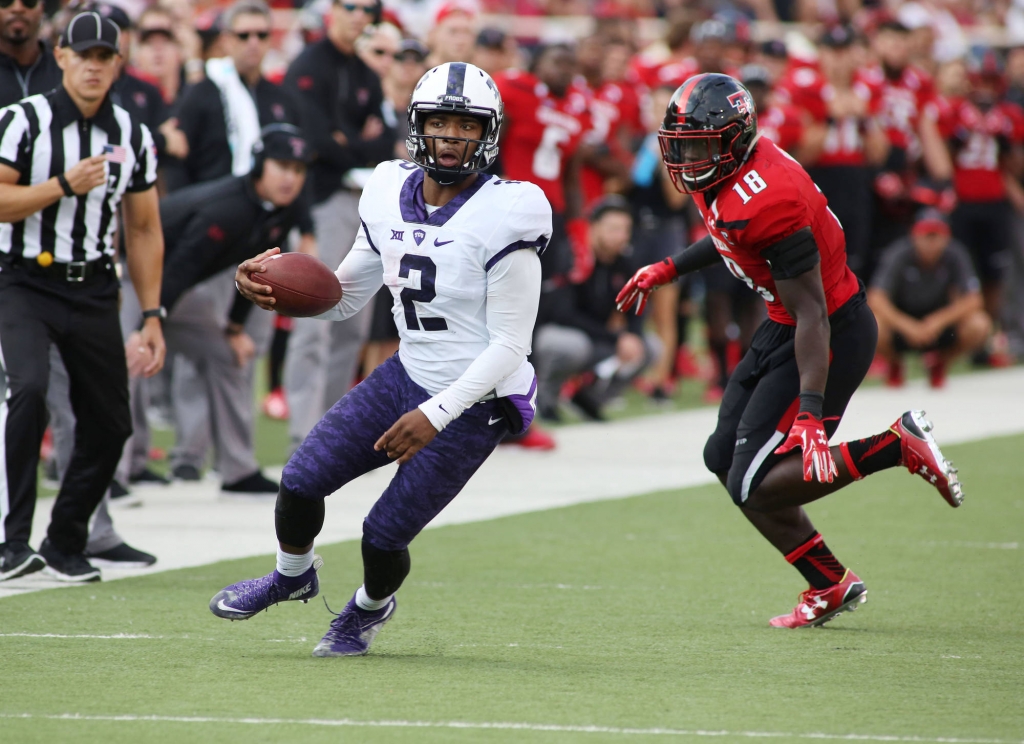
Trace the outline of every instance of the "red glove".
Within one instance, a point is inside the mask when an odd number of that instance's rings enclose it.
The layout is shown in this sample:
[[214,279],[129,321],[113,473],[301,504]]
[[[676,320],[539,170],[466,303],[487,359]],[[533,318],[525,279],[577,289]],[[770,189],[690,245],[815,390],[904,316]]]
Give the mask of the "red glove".
[[831,483],[839,474],[830,450],[826,433],[822,421],[810,413],[803,412],[798,414],[792,425],[787,438],[783,444],[775,450],[775,454],[782,455],[789,453],[797,447],[801,447],[802,451],[804,474],[804,481],[809,482],[815,477],[819,483]]
[[658,263],[645,266],[637,271],[630,279],[616,297],[617,309],[622,312],[627,312],[637,302],[636,315],[642,314],[651,292],[658,287],[671,282],[679,276],[675,265],[671,258],[667,258]]

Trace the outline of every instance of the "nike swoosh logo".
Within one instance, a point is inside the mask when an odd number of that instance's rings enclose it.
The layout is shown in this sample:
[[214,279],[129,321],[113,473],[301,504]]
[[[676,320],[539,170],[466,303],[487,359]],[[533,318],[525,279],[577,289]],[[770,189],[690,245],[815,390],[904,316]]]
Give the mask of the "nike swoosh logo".
[[221,599],[223,600],[218,601],[217,606],[220,609],[224,611],[236,613],[244,613],[244,611],[238,609],[227,605],[225,605],[225,600]]
[[435,239],[434,244],[435,247],[440,247],[451,243],[455,241],[454,240],[442,241],[437,240],[439,239]]
[[489,425],[493,425],[498,422],[503,420],[501,416],[497,418],[490,418],[488,422]]

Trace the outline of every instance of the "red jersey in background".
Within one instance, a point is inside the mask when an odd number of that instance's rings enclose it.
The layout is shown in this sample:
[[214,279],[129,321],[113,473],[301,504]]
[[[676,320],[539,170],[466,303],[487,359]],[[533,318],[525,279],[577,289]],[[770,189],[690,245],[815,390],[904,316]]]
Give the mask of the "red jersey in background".
[[1007,196],[1000,159],[1008,147],[1024,142],[1024,111],[1014,104],[1002,101],[983,113],[973,102],[964,98],[944,100],[939,121],[940,131],[947,140],[954,139],[954,186],[959,200],[966,202],[982,202],[999,201]]
[[[622,144],[645,134],[641,116],[641,99],[635,87],[621,81],[604,83],[595,90],[588,87],[581,81],[580,86],[585,87],[589,97],[592,129],[585,136],[585,142],[605,145],[611,156],[627,164],[631,163],[633,154]],[[585,208],[604,195],[604,178],[594,169],[586,165],[582,170],[581,179]]]
[[[779,85],[777,92],[781,100],[807,112],[815,123],[827,123],[828,129],[823,152],[814,164],[819,167],[836,166],[857,166],[865,164],[864,142],[860,123],[856,117],[848,117],[833,121],[828,112],[828,103],[835,95],[835,89],[818,70],[808,67],[800,67],[792,70]],[[867,116],[877,116],[881,109],[881,95],[879,89],[863,78],[857,78],[852,87],[855,94],[867,103]]]
[[915,162],[921,157],[921,145],[917,133],[921,116],[928,116],[934,120],[938,119],[938,108],[933,81],[928,74],[918,68],[908,65],[896,81],[886,77],[881,67],[872,68],[863,74],[863,79],[880,92],[881,100],[878,120],[892,146],[907,151],[909,162]]
[[758,129],[763,138],[769,139],[785,151],[791,154],[801,141],[805,128],[800,110],[793,106],[772,104],[764,112],[758,112]]
[[503,101],[508,128],[501,142],[502,163],[506,176],[511,179],[535,183],[543,190],[555,213],[564,213],[566,206],[563,177],[566,162],[577,150],[585,133],[591,129],[588,95],[575,87],[569,90],[564,98],[557,99],[544,84],[531,74],[516,69],[496,74],[495,80]]

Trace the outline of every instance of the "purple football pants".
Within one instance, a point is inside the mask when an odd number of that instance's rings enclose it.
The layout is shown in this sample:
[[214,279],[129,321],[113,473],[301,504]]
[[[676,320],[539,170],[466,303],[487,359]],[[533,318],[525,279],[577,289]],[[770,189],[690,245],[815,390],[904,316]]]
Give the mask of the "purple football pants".
[[[371,375],[341,398],[316,425],[287,463],[282,474],[282,486],[295,496],[311,499],[323,499],[354,479],[389,463],[386,453],[374,451],[374,444],[400,417],[430,398],[430,394],[409,377],[396,354],[375,369]],[[392,551],[404,549],[429,522],[456,496],[510,429],[496,401],[490,400],[473,405],[451,423],[409,461],[401,466],[364,521],[364,537],[378,549]]]

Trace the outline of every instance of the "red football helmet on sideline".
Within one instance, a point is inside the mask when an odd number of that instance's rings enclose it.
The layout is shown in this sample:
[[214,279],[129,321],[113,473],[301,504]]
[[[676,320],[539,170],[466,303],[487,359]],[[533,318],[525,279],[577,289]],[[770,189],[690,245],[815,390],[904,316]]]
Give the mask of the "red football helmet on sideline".
[[683,193],[696,193],[706,191],[734,174],[748,154],[757,137],[757,117],[752,95],[742,84],[728,75],[710,73],[693,76],[675,91],[668,105],[663,125],[658,134],[664,162],[676,188]]

